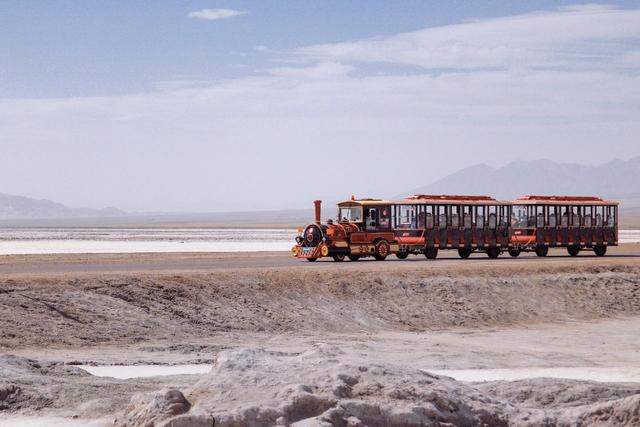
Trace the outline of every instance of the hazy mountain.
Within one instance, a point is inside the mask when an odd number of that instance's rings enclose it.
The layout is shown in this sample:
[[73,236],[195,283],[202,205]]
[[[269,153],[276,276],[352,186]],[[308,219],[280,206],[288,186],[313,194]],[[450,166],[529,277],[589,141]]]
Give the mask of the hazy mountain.
[[102,209],[78,208],[71,208],[59,203],[44,199],[36,199],[27,197],[4,194],[0,193],[0,219],[36,219],[59,218],[80,218],[111,217],[123,215],[126,213],[118,209],[109,207]]
[[114,208],[95,209],[81,208],[71,208],[59,203],[44,199],[37,199],[0,193],[0,227],[163,227],[214,227],[233,228],[262,227],[287,228],[302,225],[312,220],[313,216],[312,209],[292,209],[276,211],[227,212],[200,213],[140,212],[127,212]]
[[[481,164],[464,168],[429,185],[413,189],[394,198],[398,198],[411,194],[484,194],[507,199],[529,194],[582,195],[598,195],[621,200],[623,212],[640,215],[640,155],[627,161],[617,160],[594,166],[566,163],[557,163],[549,160],[515,161],[498,168]],[[205,226],[237,226],[244,227],[258,224],[262,226],[288,226],[312,220],[312,211],[307,209],[256,212],[185,213],[127,213],[115,208],[96,209],[72,208],[49,200],[10,195],[0,193],[0,225],[33,225],[35,220],[38,224],[65,225],[138,225],[158,226],[162,225],[183,226],[194,224]],[[335,208],[333,203],[324,203],[323,217],[333,216]]]
[[637,198],[640,193],[640,155],[627,161],[617,160],[595,166],[591,166],[569,163],[557,163],[549,160],[515,161],[503,167],[495,168],[483,164],[470,166],[445,177],[429,185],[411,190],[406,194],[485,194],[500,198],[513,198],[528,194],[585,195],[600,195],[608,197],[629,198],[633,197]]

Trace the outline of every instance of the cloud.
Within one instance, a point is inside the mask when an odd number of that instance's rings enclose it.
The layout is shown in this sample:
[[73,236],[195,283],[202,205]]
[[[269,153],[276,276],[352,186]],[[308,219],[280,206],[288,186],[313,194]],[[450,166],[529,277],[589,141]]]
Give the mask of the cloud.
[[267,70],[269,74],[276,76],[292,79],[302,79],[306,80],[313,79],[332,79],[346,77],[350,72],[354,70],[354,67],[338,63],[321,62],[310,67],[278,67]]
[[640,38],[640,10],[617,9],[609,6],[569,6],[558,10],[531,13],[507,17],[470,21],[460,24],[429,28],[412,32],[348,42],[315,45],[299,48],[294,52],[311,60],[342,62],[381,63],[390,63],[421,66],[426,69],[447,70],[471,70],[481,68],[538,68],[611,69],[618,60],[628,61],[630,50],[637,51]]
[[207,20],[216,20],[225,19],[246,14],[248,12],[230,9],[203,9],[198,11],[193,11],[188,14],[189,17]]

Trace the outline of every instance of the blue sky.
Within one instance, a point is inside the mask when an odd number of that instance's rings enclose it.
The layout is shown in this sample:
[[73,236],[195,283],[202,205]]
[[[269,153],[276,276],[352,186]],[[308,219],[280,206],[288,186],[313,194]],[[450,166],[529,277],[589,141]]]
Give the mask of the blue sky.
[[545,158],[561,161],[596,163],[638,155],[637,135],[640,130],[640,10],[637,2],[612,2],[602,5],[567,2],[285,1],[278,2],[2,1],[0,9],[0,192],[55,199],[73,206],[116,206],[131,210],[179,210],[202,211],[299,207],[318,197],[333,200],[352,195],[388,195],[423,185],[475,162],[501,165],[516,159]]
[[[260,46],[278,52],[314,44],[338,42],[388,35],[457,23],[467,19],[506,16],[557,7],[572,2],[532,1],[528,2],[498,1],[483,2],[461,1],[434,2],[420,1],[236,1],[182,1],[178,2],[136,1],[4,1],[0,5],[0,45],[2,78],[0,82],[0,97],[51,97],[113,95],[152,90],[158,82],[178,80],[212,80],[250,75],[270,67],[282,59],[279,55],[261,51]],[[191,11],[219,8],[245,11],[244,15],[212,21],[187,17]]]

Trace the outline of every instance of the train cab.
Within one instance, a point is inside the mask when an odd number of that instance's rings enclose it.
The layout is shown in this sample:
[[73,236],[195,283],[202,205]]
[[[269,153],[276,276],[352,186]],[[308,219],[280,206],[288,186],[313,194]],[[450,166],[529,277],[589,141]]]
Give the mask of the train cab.
[[350,249],[350,260],[356,260],[365,256],[372,256],[376,259],[383,260],[392,253],[397,251],[398,246],[395,242],[395,235],[393,231],[393,220],[392,215],[394,202],[388,200],[368,198],[358,199],[354,198],[338,203],[338,225],[354,225],[358,228],[348,235],[348,241]]

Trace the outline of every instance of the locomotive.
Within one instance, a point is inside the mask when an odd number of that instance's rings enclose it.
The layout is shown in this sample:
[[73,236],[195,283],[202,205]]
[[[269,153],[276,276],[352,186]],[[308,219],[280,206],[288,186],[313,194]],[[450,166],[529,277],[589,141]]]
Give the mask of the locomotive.
[[338,213],[336,220],[321,221],[321,200],[314,201],[315,221],[300,229],[291,251],[293,256],[313,261],[323,257],[330,257],[339,262],[349,258],[352,262],[368,256],[381,261],[393,254],[400,259],[406,259],[410,254],[423,255],[428,259],[436,259],[439,250],[456,250],[461,258],[467,258],[474,252],[483,252],[492,259],[504,252],[515,258],[523,252],[533,252],[542,257],[546,256],[550,247],[565,247],[571,256],[577,256],[582,250],[591,250],[598,256],[604,256],[608,246],[618,245],[618,202],[591,196],[525,196],[515,200],[497,200],[489,196],[429,195],[417,194],[398,200],[355,198],[337,203]]

